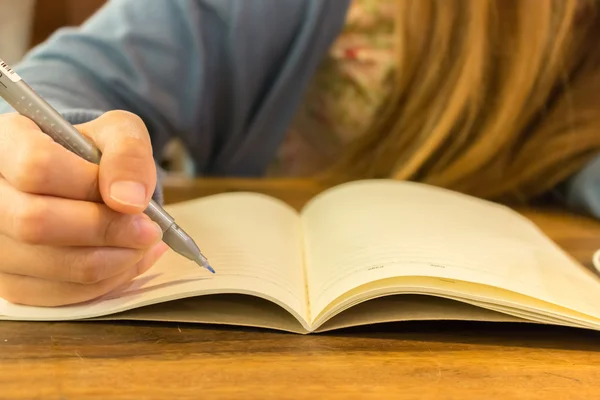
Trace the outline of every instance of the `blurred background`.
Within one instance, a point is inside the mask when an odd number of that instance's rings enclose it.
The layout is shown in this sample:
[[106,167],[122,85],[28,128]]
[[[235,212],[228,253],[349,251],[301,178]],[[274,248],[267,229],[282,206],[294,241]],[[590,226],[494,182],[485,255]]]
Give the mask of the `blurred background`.
[[[10,65],[18,63],[28,50],[47,39],[51,34],[61,27],[72,26],[78,26],[102,6],[108,0],[0,0],[0,58]],[[172,176],[194,176],[194,167],[189,156],[180,142],[174,138],[161,155],[161,166]]]
[[106,0],[0,0],[0,57],[8,63],[13,64],[19,61],[28,49],[43,41],[57,29],[64,26],[77,26],[104,4]]

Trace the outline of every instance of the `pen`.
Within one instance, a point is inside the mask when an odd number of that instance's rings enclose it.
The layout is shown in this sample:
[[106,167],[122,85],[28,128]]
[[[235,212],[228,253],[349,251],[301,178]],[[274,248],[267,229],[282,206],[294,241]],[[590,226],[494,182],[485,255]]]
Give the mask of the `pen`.
[[[78,131],[44,100],[15,72],[0,59],[0,96],[20,114],[34,121],[42,131],[64,147],[86,160],[99,165],[101,157],[101,152],[95,145]],[[179,254],[193,261],[215,274],[215,272],[192,238],[181,229],[170,215],[158,204],[153,199],[144,213],[160,226],[163,232],[163,241],[172,249]]]

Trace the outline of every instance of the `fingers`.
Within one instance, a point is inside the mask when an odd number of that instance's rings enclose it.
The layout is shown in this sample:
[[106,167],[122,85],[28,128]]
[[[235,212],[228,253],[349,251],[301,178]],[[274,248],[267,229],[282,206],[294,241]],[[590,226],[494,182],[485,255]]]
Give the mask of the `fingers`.
[[96,120],[80,126],[80,131],[94,140],[103,153],[100,166],[90,163],[56,143],[27,118],[15,114],[0,116],[0,297],[12,302],[31,305],[54,306],[77,303],[99,297],[127,283],[134,277],[150,268],[168,248],[161,240],[163,231],[143,213],[147,207],[156,186],[156,171],[147,130],[139,118],[124,112],[110,112]]
[[[164,244],[160,243],[151,249],[144,258],[124,269],[103,279],[88,282],[80,281],[61,281],[41,279],[35,276],[29,276],[6,273],[0,273],[0,296],[11,303],[27,305],[53,307],[79,303],[98,298],[128,283],[137,276],[145,272],[163,255],[167,248]],[[70,266],[64,269],[73,271],[79,267]]]
[[103,200],[111,209],[124,213],[132,214],[144,212],[156,187],[156,169],[152,154],[152,148],[147,129],[140,118],[130,113],[119,111],[111,111],[95,120],[77,127],[84,134],[93,139],[103,153],[100,166],[88,162],[54,142],[50,137],[41,132],[35,123],[24,117],[14,114],[0,116],[0,174],[13,186],[22,192],[97,202]]
[[98,166],[88,162],[56,143],[39,129],[36,124],[24,117],[14,114],[0,115],[0,174],[14,187],[19,191],[37,194],[41,194],[80,200],[97,201],[101,200],[98,188]]
[[31,245],[116,247],[138,249],[147,249],[162,239],[162,231],[158,225],[143,214],[131,215],[117,213],[103,204],[45,196],[32,195],[15,190],[7,182],[0,178],[0,233],[22,243]]
[[156,170],[153,158],[151,144],[147,129],[140,118],[132,114],[121,111],[113,111],[105,114],[92,122],[77,126],[80,131],[95,141],[103,155],[100,163],[99,178],[100,192],[105,203],[111,208],[119,212],[131,214],[144,212],[150,201],[156,185]]
[[123,273],[141,260],[144,255],[142,250],[107,247],[62,247],[32,246],[20,243],[6,237],[0,237],[0,248],[9,248],[10,252],[0,263],[0,271],[5,273],[23,275],[47,280],[88,284],[95,283]]

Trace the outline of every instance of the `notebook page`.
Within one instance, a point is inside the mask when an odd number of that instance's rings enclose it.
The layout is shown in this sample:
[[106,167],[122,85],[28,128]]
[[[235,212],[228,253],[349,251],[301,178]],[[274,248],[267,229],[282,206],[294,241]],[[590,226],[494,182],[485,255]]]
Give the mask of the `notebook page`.
[[356,326],[389,322],[412,321],[472,321],[495,322],[528,322],[527,320],[457,301],[439,297],[415,295],[409,295],[390,296],[382,297],[359,304],[337,315],[320,326],[314,331],[322,332]]
[[215,325],[228,325],[281,330],[289,332],[305,334],[309,331],[301,326],[298,320],[287,311],[275,304],[257,297],[231,294],[195,297],[135,309],[94,319],[109,321],[121,320],[130,321],[152,321],[186,323],[209,323]]
[[305,319],[307,315],[306,289],[303,268],[302,242],[299,219],[296,211],[281,202],[259,194],[236,193],[218,195],[175,205],[166,208],[182,228],[193,237],[217,273],[213,275],[170,250],[150,271],[137,279],[124,291],[110,294],[104,298],[84,305],[47,309],[43,308],[18,306],[0,301],[0,316],[28,319],[68,319],[100,316],[162,301],[176,299],[200,294],[223,293],[255,294],[279,304],[293,313],[300,319]]
[[385,180],[375,180],[345,184],[326,192],[308,204],[303,213],[303,224],[311,316],[313,320],[334,300],[345,293],[364,284],[381,279],[404,276],[427,276],[485,284],[527,295],[593,316],[600,316],[600,281],[568,257],[530,222],[508,208],[445,190],[414,183]]

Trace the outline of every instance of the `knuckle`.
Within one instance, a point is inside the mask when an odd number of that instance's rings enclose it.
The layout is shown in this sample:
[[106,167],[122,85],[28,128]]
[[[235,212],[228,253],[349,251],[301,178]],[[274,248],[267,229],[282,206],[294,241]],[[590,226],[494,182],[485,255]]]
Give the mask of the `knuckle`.
[[127,111],[116,110],[107,112],[105,115],[110,121],[112,126],[117,128],[124,137],[138,140],[149,141],[149,133],[143,120],[137,115]]
[[19,158],[15,166],[15,171],[12,184],[21,191],[34,193],[41,190],[47,183],[49,179],[49,174],[52,169],[52,160],[51,153],[41,148],[33,149],[26,149]]
[[74,283],[83,284],[88,285],[98,283],[101,279],[101,275],[100,271],[95,268],[88,266],[79,265],[71,267],[70,281]]
[[130,132],[129,134],[126,133],[114,141],[113,148],[114,152],[122,157],[126,157],[134,159],[139,159],[147,162],[152,160],[152,155],[153,153],[150,141],[136,136]]
[[101,271],[96,268],[90,264],[78,264],[70,266],[70,276],[69,281],[75,283],[87,285],[98,283],[101,279]]
[[74,283],[89,285],[95,284],[103,280],[110,265],[109,257],[107,253],[99,249],[94,249],[80,257],[72,260],[68,263],[69,267],[69,280]]
[[[119,147],[110,153],[105,153],[104,163],[101,162],[101,168],[109,165],[111,170],[116,171],[120,174],[132,177],[139,177],[141,178],[156,174],[155,165],[150,151],[148,151],[147,146],[143,145],[136,139],[126,138],[122,138],[120,143],[114,145]],[[118,166],[118,169],[114,170],[114,166]]]
[[117,155],[122,162],[134,167],[147,169],[150,165],[154,165],[151,155],[148,151],[148,147],[140,145],[140,142],[136,139],[124,138],[121,145],[121,148]]
[[46,202],[42,199],[33,198],[25,200],[19,206],[13,216],[13,233],[16,239],[22,242],[30,244],[39,244],[43,242],[45,235],[48,208],[47,210]]

